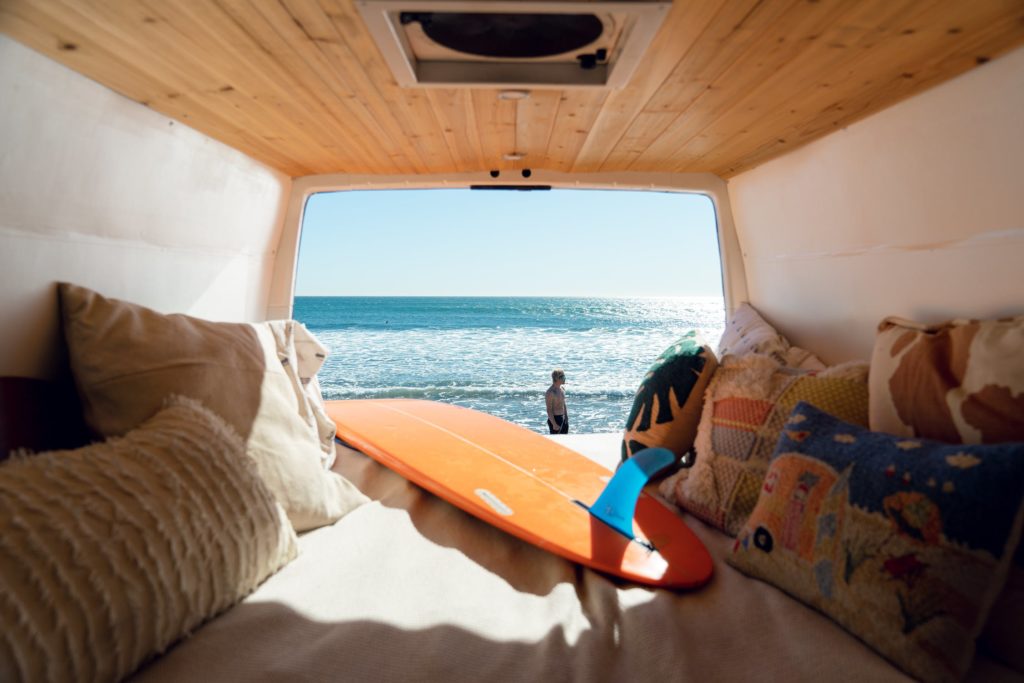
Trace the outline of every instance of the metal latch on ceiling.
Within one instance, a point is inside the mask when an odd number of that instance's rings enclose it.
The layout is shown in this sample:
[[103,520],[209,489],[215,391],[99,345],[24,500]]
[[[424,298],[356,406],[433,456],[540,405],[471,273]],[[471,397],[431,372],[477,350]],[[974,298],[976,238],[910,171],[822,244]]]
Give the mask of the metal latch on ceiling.
[[540,0],[514,1],[488,0],[356,0],[357,7],[399,85],[406,87],[541,88],[620,88],[625,86],[670,8],[671,2],[584,0],[576,2]]

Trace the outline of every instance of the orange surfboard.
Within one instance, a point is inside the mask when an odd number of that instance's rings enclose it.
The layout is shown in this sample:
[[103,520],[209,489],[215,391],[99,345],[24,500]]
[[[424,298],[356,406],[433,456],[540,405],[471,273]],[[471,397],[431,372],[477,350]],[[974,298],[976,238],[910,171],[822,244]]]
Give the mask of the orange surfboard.
[[571,561],[647,585],[692,589],[709,581],[714,567],[706,548],[678,515],[644,492],[639,495],[632,524],[637,540],[630,540],[593,516],[582,505],[592,506],[613,474],[608,469],[542,435],[481,412],[437,402],[403,399],[328,401],[326,410],[338,427],[338,439],[368,455],[409,480],[467,512],[511,534]]

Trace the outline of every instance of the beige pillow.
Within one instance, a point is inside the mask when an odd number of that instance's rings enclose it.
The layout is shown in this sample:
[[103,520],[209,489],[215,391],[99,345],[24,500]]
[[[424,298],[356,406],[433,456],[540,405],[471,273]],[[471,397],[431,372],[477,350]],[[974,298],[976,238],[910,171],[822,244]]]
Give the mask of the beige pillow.
[[56,451],[9,460],[0,470],[0,680],[51,681],[119,680],[209,619],[233,605],[296,555],[297,541],[285,514],[259,475],[239,436],[217,416],[191,399],[176,397],[160,412],[128,435],[72,451]]
[[1024,320],[1024,316],[989,321],[955,320],[936,325],[925,325],[898,318],[887,318],[880,323],[872,356],[870,379],[871,398],[870,423],[872,429],[902,436],[913,436],[955,443],[994,443],[1024,440]]
[[262,476],[287,513],[297,532],[333,522],[367,499],[349,482],[323,467],[320,439],[314,423],[309,422],[308,407],[293,369],[296,359],[292,326],[263,323],[217,323],[178,314],[164,315],[144,307],[104,297],[92,290],[64,283],[58,287],[72,372],[81,397],[87,425],[104,437],[125,434],[158,410],[164,396],[175,393],[197,398],[231,424],[246,442],[247,450],[255,459]]

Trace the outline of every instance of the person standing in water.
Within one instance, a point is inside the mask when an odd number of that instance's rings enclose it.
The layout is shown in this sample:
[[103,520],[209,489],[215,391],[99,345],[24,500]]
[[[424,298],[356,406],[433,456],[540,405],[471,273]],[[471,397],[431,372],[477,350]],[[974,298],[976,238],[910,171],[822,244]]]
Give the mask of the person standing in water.
[[565,383],[565,373],[559,368],[552,370],[552,384],[547,390],[545,396],[547,410],[548,426],[551,434],[568,434],[568,416],[563,387]]

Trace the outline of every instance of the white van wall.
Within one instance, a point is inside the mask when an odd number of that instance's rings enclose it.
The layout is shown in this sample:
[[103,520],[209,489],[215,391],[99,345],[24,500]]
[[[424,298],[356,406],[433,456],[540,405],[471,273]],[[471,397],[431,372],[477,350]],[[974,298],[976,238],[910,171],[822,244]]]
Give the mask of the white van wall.
[[953,317],[990,317],[1024,313],[1024,48],[1014,52],[787,155],[732,178],[728,186],[752,304],[793,341],[832,362],[869,357],[878,321],[891,314],[931,323]]
[[58,332],[55,281],[70,281],[165,312],[181,312],[217,320],[260,320],[266,309],[274,258],[292,180],[205,136],[121,96],[0,35],[0,265],[0,375],[48,377],[56,371]]

